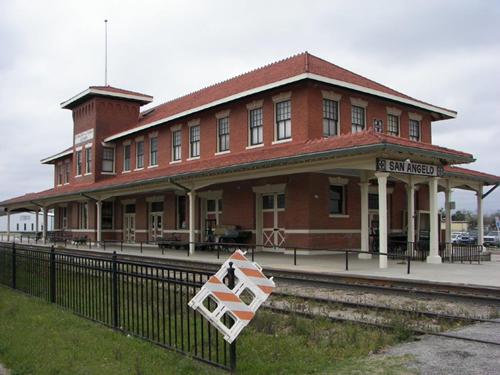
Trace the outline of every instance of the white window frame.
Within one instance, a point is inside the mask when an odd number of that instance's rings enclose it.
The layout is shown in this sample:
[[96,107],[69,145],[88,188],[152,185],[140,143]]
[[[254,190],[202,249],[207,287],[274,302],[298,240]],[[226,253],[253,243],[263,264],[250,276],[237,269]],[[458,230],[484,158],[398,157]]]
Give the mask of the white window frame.
[[[123,168],[122,173],[128,173],[132,170],[131,157],[131,152],[132,150],[130,141],[128,141],[123,143]],[[129,153],[128,158],[128,168],[126,168],[126,153],[125,151],[128,146]]]
[[[87,176],[92,174],[92,144],[87,144],[89,145],[85,145],[85,151],[84,155],[85,159],[85,171],[84,176]],[[89,155],[90,157],[90,158],[88,157]]]
[[[159,146],[159,142],[158,135],[159,134],[155,133],[154,134],[150,134],[149,139],[149,164],[148,168],[151,168],[158,167],[159,163],[158,156]],[[156,147],[155,154],[156,152],[155,159],[156,159],[154,165],[153,162],[153,150],[152,145],[154,140],[156,140]]]
[[[339,136],[340,134],[341,127],[340,123],[341,119],[341,103],[342,95],[339,94],[332,91],[322,90],[322,112],[323,118],[322,116],[323,121],[322,126],[322,133],[323,137]],[[329,100],[337,103],[337,117],[336,134],[334,135],[325,135],[324,128],[324,100]]]
[[389,120],[390,116],[393,116],[397,118],[397,135],[395,136],[401,136],[401,118],[402,110],[396,108],[388,107],[387,108],[387,124],[386,133],[394,136],[389,130],[389,126],[390,122]]
[[[107,146],[103,146],[103,153],[101,169],[101,174],[106,175],[112,175],[116,174],[115,164],[116,156],[116,149],[114,145],[105,145]],[[104,167],[103,169],[105,159],[104,158],[104,150],[106,149],[112,149],[113,153],[112,166],[112,170],[110,171],[104,171]]]
[[[181,125],[178,125],[171,128],[171,159],[170,164],[179,163],[182,161],[182,129]],[[175,157],[175,147],[179,147],[179,157],[177,160]],[[180,142],[179,145],[175,145],[175,140],[176,134],[179,134],[179,138]]]
[[[188,123],[188,131],[189,151],[189,158],[186,160],[196,160],[200,158],[201,154],[201,127],[199,121],[194,122]],[[194,128],[197,127],[198,129],[198,137],[199,137],[198,141],[196,141],[198,144],[198,155],[193,155],[192,144],[192,139],[191,141],[192,133],[192,129]]]
[[[135,140],[135,167],[134,171],[141,170],[145,169],[144,168],[145,162],[145,147],[144,138],[142,137]],[[139,167],[139,162],[138,164],[140,154],[138,153],[139,149],[138,145],[141,144],[142,142],[142,166]]]
[[[217,145],[217,150],[216,155],[218,155],[230,153],[231,134],[230,127],[229,115],[226,115],[228,116],[217,117],[216,122],[217,122],[216,127],[217,140],[216,138]],[[222,120],[227,120],[227,149],[223,150],[221,150],[220,137],[221,136],[220,131],[220,124]]]
[[[273,97],[274,109],[274,117],[273,121],[274,125],[274,140],[271,144],[276,144],[289,142],[293,140],[292,127],[292,109],[291,92],[285,92],[287,93],[282,93]],[[277,113],[277,109],[278,105],[285,102],[289,102],[290,108],[290,116],[288,120],[284,120],[290,122],[289,125],[290,129],[289,133],[289,137],[278,139],[278,128]]]
[[75,177],[81,177],[82,175],[83,168],[82,161],[82,148],[78,149],[77,149],[75,153],[76,175]]

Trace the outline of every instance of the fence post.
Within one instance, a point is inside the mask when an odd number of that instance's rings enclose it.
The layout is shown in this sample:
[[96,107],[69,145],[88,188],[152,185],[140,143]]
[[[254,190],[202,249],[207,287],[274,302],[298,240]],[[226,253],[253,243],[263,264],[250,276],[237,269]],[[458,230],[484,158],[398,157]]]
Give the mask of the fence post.
[[252,246],[251,249],[252,249],[251,254],[251,258],[253,263],[255,256],[255,247],[257,246]]
[[298,265],[297,264],[297,255],[296,250],[298,249],[294,248],[294,266]]
[[345,254],[345,270],[347,271],[349,270],[348,257],[348,253],[349,253],[346,249]]
[[118,285],[117,262],[117,258],[116,251],[113,251],[112,260],[112,293],[113,323],[113,327],[117,329],[119,325],[118,310],[119,312],[118,299]]
[[410,266],[411,260],[411,256],[408,256],[407,263],[407,274],[410,274],[410,272],[411,264]]
[[140,252],[142,255],[143,251],[143,243],[144,242],[140,241]]
[[54,245],[51,246],[50,255],[50,302],[52,303],[56,303],[56,275],[55,254],[55,250]]
[[12,245],[12,288],[15,289],[16,289],[16,249],[15,242],[13,242]]
[[[236,338],[230,345],[230,368],[233,373],[236,369]],[[232,290],[235,286],[235,271],[233,267],[233,262],[229,262],[228,275],[228,287]]]

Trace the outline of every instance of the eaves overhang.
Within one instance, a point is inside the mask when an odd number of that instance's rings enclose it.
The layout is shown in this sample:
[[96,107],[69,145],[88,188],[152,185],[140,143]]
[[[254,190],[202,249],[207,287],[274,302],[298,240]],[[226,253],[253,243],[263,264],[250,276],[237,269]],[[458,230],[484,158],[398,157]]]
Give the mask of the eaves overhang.
[[61,108],[66,109],[71,109],[87,96],[98,96],[109,97],[134,101],[140,102],[142,104],[147,104],[152,102],[153,97],[145,95],[124,93],[109,91],[104,89],[92,88],[88,88],[80,93],[65,101],[60,104]]

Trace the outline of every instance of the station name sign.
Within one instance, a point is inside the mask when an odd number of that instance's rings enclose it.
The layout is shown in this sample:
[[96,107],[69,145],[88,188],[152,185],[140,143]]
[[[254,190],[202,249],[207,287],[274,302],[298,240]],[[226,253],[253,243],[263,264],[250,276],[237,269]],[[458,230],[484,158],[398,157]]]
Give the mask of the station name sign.
[[384,159],[379,158],[376,163],[376,167],[377,171],[389,172],[423,176],[442,177],[444,174],[444,170],[442,166],[437,166],[429,164],[425,164],[408,161],[400,161],[396,160]]
[[74,140],[75,145],[76,145],[92,140],[94,137],[94,129],[89,129],[85,131],[77,134],[75,135]]

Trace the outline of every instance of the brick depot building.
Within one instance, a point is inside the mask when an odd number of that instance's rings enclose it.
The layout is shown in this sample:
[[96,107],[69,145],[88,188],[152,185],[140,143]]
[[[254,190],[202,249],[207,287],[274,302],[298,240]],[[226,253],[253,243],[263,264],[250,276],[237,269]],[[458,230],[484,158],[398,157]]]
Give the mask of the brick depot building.
[[[388,235],[398,234],[413,243],[425,235],[429,240],[428,262],[439,263],[438,192],[443,192],[450,203],[452,189],[465,189],[477,192],[479,240],[482,244],[482,207],[483,187],[500,183],[499,177],[455,166],[475,161],[471,154],[432,144],[432,125],[456,117],[456,112],[415,99],[307,53],[302,53],[143,111],[141,107],[152,102],[152,96],[108,86],[92,86],[62,103],[61,107],[72,112],[74,134],[71,147],[41,161],[54,166],[54,186],[47,190],[14,198],[0,203],[10,212],[54,209],[56,230],[78,236],[86,235],[92,240],[154,241],[161,237],[177,236],[192,242],[191,251],[195,250],[194,242],[205,241],[208,227],[235,226],[252,234],[248,241],[270,251],[281,251],[290,247],[370,250],[370,232],[377,228],[380,251],[386,252]],[[450,204],[447,204],[446,240],[451,241]],[[386,257],[380,257],[381,268],[386,266]]]

